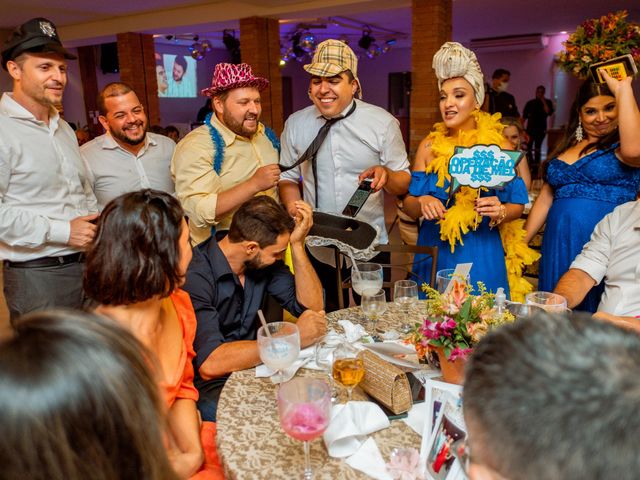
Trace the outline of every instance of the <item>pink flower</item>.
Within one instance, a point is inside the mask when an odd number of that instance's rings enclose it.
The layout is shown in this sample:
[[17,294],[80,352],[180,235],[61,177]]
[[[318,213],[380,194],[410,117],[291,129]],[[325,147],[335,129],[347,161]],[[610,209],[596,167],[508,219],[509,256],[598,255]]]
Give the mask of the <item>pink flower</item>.
[[463,349],[459,347],[455,347],[451,352],[448,361],[453,362],[458,359],[465,359],[472,351],[472,349],[470,348]]
[[450,303],[446,303],[443,305],[443,309],[444,313],[451,315],[455,315],[459,312],[459,308],[455,303],[449,302]]
[[433,322],[428,319],[425,319],[423,324],[420,328],[420,332],[425,338],[430,339],[439,339],[440,333],[438,330],[438,322]]
[[442,336],[450,337],[457,324],[453,319],[449,317],[445,317],[445,320],[439,323],[437,327],[439,331]]

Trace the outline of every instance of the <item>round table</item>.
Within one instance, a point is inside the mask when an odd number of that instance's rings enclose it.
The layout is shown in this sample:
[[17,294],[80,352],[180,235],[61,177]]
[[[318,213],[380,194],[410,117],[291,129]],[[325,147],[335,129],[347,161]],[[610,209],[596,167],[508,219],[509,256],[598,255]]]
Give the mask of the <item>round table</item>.
[[[217,414],[217,443],[218,453],[225,469],[225,476],[230,479],[265,479],[302,477],[304,459],[302,443],[287,436],[280,426],[277,409],[275,386],[268,378],[256,378],[254,368],[233,373],[227,381],[220,396]],[[329,457],[322,438],[310,442],[311,461],[314,472],[314,479],[365,479],[370,477],[353,469],[340,459]],[[391,451],[395,448],[409,447],[420,448],[421,437],[401,420],[393,420],[390,427],[372,434],[384,459],[388,460]],[[359,307],[335,311],[327,315],[329,327],[341,331],[336,320],[345,319],[366,326],[366,321]],[[378,323],[375,330],[387,330],[398,327],[407,321],[407,316],[398,310],[393,303],[389,303],[388,310]],[[324,374],[318,371],[301,369],[296,375],[319,376]],[[419,315],[419,307],[412,307],[411,317]]]

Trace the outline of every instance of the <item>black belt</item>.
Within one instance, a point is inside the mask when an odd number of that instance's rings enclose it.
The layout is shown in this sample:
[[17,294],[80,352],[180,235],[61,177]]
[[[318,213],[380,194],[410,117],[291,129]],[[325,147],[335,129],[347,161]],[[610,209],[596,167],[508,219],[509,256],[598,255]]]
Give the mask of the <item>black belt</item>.
[[45,257],[28,261],[21,262],[17,262],[5,260],[3,265],[13,268],[36,268],[57,266],[80,262],[84,261],[84,252],[79,252],[77,253],[54,257]]

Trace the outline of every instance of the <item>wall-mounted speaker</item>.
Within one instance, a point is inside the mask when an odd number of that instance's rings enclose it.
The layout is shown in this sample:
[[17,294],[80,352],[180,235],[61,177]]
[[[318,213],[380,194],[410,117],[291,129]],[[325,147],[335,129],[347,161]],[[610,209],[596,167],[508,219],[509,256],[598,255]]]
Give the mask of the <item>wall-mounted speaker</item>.
[[100,49],[100,66],[103,74],[112,73],[119,73],[119,64],[117,48],[117,43],[113,42],[114,43],[101,44]]

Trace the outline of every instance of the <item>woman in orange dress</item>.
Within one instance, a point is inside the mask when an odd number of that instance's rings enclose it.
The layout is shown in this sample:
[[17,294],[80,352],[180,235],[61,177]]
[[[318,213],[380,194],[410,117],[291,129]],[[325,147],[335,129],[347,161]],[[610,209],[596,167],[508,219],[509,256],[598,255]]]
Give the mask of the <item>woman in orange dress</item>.
[[95,311],[111,318],[131,331],[154,355],[159,384],[167,405],[167,448],[172,466],[180,478],[192,478],[200,480],[224,478],[215,449],[215,423],[201,422],[196,407],[198,392],[193,385],[193,342],[196,326],[195,315],[188,294],[180,289],[191,257],[188,229],[180,203],[172,195],[152,190],[142,190],[123,195],[110,202],[102,212],[94,242],[87,253],[84,281],[84,287],[88,296],[99,304]]

